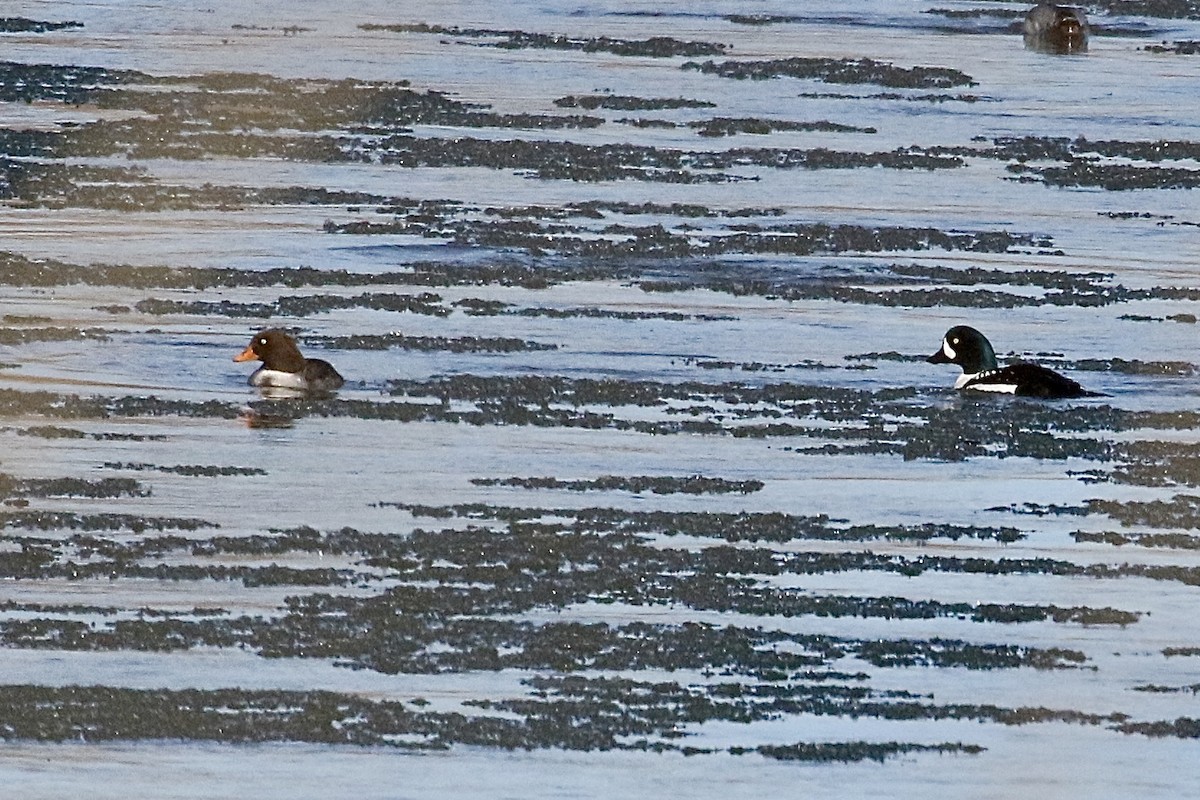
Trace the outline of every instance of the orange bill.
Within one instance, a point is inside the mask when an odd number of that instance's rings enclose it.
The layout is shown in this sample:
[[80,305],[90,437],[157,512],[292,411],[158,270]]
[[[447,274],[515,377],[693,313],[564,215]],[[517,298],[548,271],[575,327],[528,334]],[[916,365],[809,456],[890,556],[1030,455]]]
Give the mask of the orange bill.
[[259,359],[259,357],[254,351],[252,345],[246,347],[244,351],[237,355],[233,359],[234,362],[241,362]]

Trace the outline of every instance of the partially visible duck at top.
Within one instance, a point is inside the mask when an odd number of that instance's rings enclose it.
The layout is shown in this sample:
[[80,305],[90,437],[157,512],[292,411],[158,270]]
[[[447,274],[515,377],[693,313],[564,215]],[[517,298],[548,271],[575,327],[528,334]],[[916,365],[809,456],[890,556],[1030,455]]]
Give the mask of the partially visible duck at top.
[[982,333],[970,326],[955,326],[945,334],[940,349],[926,359],[930,363],[940,364],[951,363],[960,366],[964,372],[955,382],[954,388],[963,391],[1002,393],[1046,399],[1076,398],[1103,395],[1085,390],[1079,383],[1042,366],[1030,363],[1016,363],[1003,367],[999,367],[992,345]]
[[1051,53],[1066,54],[1085,52],[1088,46],[1089,29],[1086,17],[1082,9],[1069,6],[1062,6],[1047,2],[1041,2],[1030,10],[1025,17],[1023,28],[1025,47]]
[[321,359],[304,358],[294,339],[281,329],[268,329],[257,333],[246,348],[232,359],[236,362],[258,360],[264,363],[247,379],[250,385],[262,388],[276,388],[318,393],[329,392],[340,388],[344,383],[344,379],[329,362]]

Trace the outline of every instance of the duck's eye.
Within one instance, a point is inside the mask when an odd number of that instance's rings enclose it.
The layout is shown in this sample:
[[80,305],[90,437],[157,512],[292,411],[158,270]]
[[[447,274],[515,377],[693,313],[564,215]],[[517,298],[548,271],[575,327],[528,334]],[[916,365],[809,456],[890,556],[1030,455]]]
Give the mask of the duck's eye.
[[957,337],[952,340],[952,344],[956,344],[955,345],[959,344],[959,340]]
[[260,338],[258,343],[262,345],[263,345],[267,344],[267,340],[264,338]]

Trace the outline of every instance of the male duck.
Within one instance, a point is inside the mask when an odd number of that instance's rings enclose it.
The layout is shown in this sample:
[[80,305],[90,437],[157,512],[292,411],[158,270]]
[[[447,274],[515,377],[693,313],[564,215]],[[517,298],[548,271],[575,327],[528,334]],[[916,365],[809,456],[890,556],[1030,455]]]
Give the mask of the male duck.
[[927,362],[938,364],[951,363],[960,366],[964,372],[955,382],[955,389],[1010,394],[1048,399],[1074,398],[1100,395],[1086,390],[1078,383],[1039,365],[1028,363],[1016,363],[1003,367],[999,366],[992,346],[985,336],[977,330],[968,326],[955,326],[945,334],[940,349],[928,358]]

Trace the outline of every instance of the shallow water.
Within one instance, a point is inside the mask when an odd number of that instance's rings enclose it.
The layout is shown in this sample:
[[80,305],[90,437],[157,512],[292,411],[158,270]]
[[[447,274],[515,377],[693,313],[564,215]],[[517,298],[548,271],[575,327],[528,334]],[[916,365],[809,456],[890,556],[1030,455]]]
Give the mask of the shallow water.
[[[767,4],[707,3],[676,12],[622,2],[557,9],[518,2],[496,20],[474,4],[243,4],[10,3],[6,14],[82,26],[4,33],[0,223],[0,576],[0,779],[23,796],[271,797],[463,795],[560,797],[825,795],[1181,797],[1199,780],[1200,439],[1195,340],[1200,116],[1192,103],[1200,57],[1148,47],[1200,40],[1200,23],[1094,8],[1090,51],[1066,58],[1023,49],[1017,7],[1000,3],[892,4]],[[954,369],[924,363],[950,325],[981,328],[1002,356],[1046,362],[1106,396],[1051,402],[954,396]],[[262,398],[231,359],[265,326],[293,329],[306,353],[335,362],[348,384],[332,398]],[[772,77],[740,79],[752,61]]]

